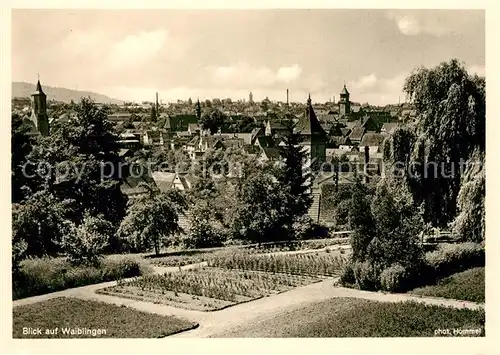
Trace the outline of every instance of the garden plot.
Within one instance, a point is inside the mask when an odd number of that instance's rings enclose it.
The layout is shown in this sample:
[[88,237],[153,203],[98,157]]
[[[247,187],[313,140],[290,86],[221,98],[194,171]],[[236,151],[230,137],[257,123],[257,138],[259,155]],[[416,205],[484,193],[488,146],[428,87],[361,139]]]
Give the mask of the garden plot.
[[182,308],[205,311],[212,311],[289,290],[296,287],[305,285],[321,280],[317,277],[292,275],[276,273],[276,274],[254,271],[228,270],[213,268],[201,269],[168,273],[161,275],[151,275],[140,277],[130,281],[121,281],[115,286],[96,291],[99,293],[169,305]]
[[208,259],[208,266],[226,269],[248,270],[288,274],[315,277],[333,277],[338,276],[347,260],[347,256],[338,250],[337,252],[316,252],[305,254],[271,254],[273,255],[240,253],[214,255]]

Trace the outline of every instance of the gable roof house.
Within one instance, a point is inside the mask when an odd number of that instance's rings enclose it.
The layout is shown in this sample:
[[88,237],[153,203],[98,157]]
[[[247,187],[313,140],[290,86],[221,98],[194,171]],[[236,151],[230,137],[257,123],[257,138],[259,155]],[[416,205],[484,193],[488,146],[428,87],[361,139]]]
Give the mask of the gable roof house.
[[265,134],[268,136],[273,136],[277,134],[289,134],[291,130],[289,126],[280,121],[270,120],[268,120],[266,124],[265,130]]
[[362,138],[365,133],[365,128],[361,126],[355,126],[352,130],[349,136],[350,141],[355,144],[359,144],[360,143]]
[[143,142],[145,145],[149,145],[160,146],[164,145],[164,136],[161,131],[157,130],[148,130],[144,132],[143,137]]
[[389,123],[385,123],[383,124],[381,129],[381,133],[392,134],[394,131],[399,125],[399,123],[393,122]]
[[364,152],[365,147],[368,146],[369,150],[369,154],[372,155],[380,151],[382,147],[384,141],[386,137],[384,134],[373,132],[366,132],[363,136],[360,143],[359,144],[359,148],[360,152]]

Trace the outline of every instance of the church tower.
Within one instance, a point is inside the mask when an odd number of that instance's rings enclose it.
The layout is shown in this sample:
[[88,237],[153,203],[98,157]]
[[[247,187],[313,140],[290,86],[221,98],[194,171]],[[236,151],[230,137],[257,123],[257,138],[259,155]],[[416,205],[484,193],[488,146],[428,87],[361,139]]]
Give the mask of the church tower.
[[346,88],[345,83],[344,86],[340,94],[339,108],[341,116],[342,115],[346,115],[350,114],[351,110],[350,109],[350,95]]
[[300,135],[302,139],[301,144],[306,150],[308,158],[308,166],[314,171],[318,170],[320,166],[326,159],[326,147],[327,135],[317,118],[313,109],[310,95],[309,95],[304,116],[300,118],[295,128],[295,132]]
[[30,119],[34,125],[36,130],[43,136],[49,135],[49,123],[47,114],[46,95],[43,91],[39,79],[38,79],[36,87],[36,91],[31,94],[32,102],[32,110]]

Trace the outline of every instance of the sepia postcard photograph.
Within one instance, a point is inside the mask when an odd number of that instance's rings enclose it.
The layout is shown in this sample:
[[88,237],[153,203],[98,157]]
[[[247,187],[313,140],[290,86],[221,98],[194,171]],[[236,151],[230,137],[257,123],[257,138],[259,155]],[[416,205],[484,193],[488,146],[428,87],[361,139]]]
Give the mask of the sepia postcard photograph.
[[[5,165],[10,148],[10,175],[4,187],[11,227],[3,223],[9,284],[4,284],[9,299],[1,317],[13,319],[7,335],[26,344],[37,339],[163,339],[165,349],[178,338],[351,338],[454,338],[457,342],[492,336],[486,324],[486,168],[486,96],[486,64],[486,13],[485,9],[384,9],[356,8],[236,9],[17,8],[6,10],[10,21],[10,76],[3,114]],[[469,353],[484,354],[484,344]]]

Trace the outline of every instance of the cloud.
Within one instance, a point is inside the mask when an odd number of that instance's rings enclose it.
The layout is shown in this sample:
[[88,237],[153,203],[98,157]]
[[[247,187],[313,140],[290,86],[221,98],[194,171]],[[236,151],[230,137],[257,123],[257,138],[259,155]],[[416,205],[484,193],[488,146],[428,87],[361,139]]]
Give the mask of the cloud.
[[302,68],[296,64],[295,65],[288,67],[283,67],[279,68],[276,75],[276,79],[285,83],[289,83],[297,79],[298,79],[302,72]]
[[402,34],[409,36],[415,36],[421,34],[432,35],[430,36],[440,37],[452,34],[459,34],[466,33],[471,25],[470,19],[468,19],[469,15],[467,11],[419,11],[391,11],[387,12],[387,18],[394,21]]
[[121,68],[140,65],[154,58],[165,45],[168,38],[168,32],[165,30],[156,30],[158,31],[142,32],[127,36],[121,40],[111,45],[107,56],[108,62],[111,67],[117,67]]
[[397,103],[400,99],[404,101],[404,95],[402,91],[405,79],[409,74],[405,72],[390,78],[378,78],[374,72],[370,74],[348,82],[347,87],[350,92],[352,101],[363,103],[367,102],[371,104],[380,105],[392,104]]
[[290,66],[284,66],[274,70],[266,66],[252,66],[244,62],[240,62],[228,66],[208,67],[206,68],[213,83],[218,86],[225,87],[229,86],[243,88],[250,88],[255,87],[270,86],[274,84],[285,83],[290,83],[298,79],[302,72],[302,68],[297,64]]

